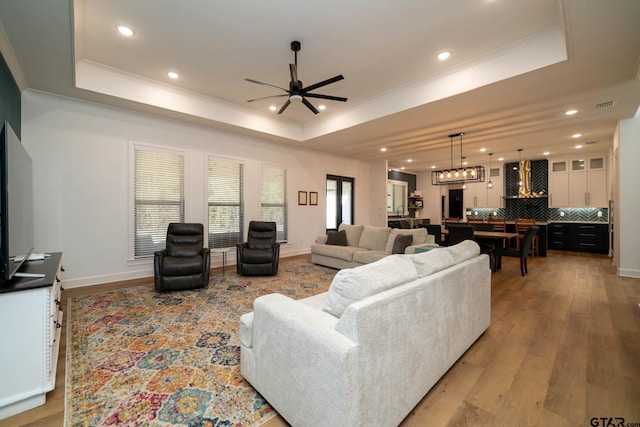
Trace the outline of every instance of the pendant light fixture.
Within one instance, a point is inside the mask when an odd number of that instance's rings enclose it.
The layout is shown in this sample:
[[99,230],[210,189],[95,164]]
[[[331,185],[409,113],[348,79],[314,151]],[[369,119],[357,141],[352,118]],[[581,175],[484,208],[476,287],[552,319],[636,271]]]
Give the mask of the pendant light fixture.
[[518,169],[519,180],[518,185],[520,189],[523,185],[522,174],[522,154],[521,156],[523,149],[521,148],[520,147],[517,151],[519,152],[519,156]]
[[[484,166],[476,166],[468,167],[463,164],[462,147],[462,137],[465,132],[459,132],[459,133],[448,135],[450,139],[450,168],[432,172],[432,185],[442,185],[459,183],[463,183],[463,189],[467,189],[466,182],[480,182],[484,181]],[[460,138],[460,167],[456,168],[453,167],[453,139],[458,137]]]
[[492,189],[493,188],[493,184],[491,180],[491,169],[492,161],[491,163],[493,153],[489,153],[490,160],[489,169],[489,179],[487,183],[487,187],[488,189]]

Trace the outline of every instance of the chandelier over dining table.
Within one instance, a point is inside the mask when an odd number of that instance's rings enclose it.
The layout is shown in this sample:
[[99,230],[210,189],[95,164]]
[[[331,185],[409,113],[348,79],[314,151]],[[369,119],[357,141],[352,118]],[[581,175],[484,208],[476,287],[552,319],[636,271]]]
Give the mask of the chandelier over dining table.
[[[483,182],[485,178],[485,168],[482,166],[468,166],[463,164],[462,147],[462,139],[464,132],[448,135],[450,142],[450,168],[432,171],[432,185],[443,185],[461,183],[463,184],[475,182]],[[459,138],[460,144],[460,167],[453,167],[453,142],[454,138]]]

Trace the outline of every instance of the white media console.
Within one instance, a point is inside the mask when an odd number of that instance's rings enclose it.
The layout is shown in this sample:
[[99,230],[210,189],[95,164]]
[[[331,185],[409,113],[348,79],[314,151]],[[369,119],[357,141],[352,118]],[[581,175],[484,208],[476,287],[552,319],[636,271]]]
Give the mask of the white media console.
[[61,289],[62,253],[53,253],[41,259],[26,262],[21,270],[27,277],[15,277],[11,280],[0,282],[0,420],[44,404],[47,392],[54,389],[63,313],[61,303]]

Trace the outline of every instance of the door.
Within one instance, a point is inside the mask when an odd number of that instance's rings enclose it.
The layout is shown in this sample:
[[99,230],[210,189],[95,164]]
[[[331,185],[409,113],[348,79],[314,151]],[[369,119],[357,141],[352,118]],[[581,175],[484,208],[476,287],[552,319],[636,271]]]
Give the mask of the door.
[[331,175],[327,175],[326,182],[326,230],[337,230],[340,223],[354,224],[354,178]]
[[449,191],[449,217],[458,218],[463,218],[463,189],[453,189]]

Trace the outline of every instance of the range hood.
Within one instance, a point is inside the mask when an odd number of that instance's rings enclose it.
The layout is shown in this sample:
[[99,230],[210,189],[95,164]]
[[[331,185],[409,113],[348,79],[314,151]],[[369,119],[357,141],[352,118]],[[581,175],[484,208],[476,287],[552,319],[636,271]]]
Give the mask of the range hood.
[[[549,197],[546,193],[546,188],[536,189],[533,188],[532,172],[532,162],[529,160],[521,160],[517,163],[514,163],[513,170],[517,169],[517,177],[518,181],[517,194],[513,195],[514,187],[511,187],[510,195],[505,196],[506,199],[524,199],[545,198]],[[537,172],[544,173],[546,175],[545,170]],[[540,180],[538,180],[538,186],[540,186]],[[515,178],[515,171],[512,176]],[[544,180],[545,182],[547,177],[545,175]],[[538,163],[537,161],[533,163]]]

